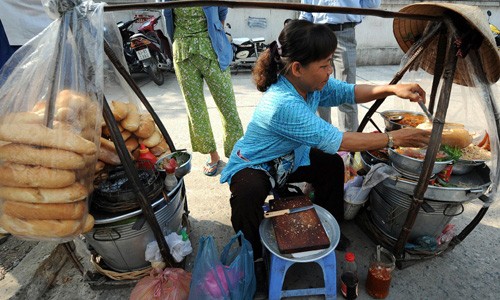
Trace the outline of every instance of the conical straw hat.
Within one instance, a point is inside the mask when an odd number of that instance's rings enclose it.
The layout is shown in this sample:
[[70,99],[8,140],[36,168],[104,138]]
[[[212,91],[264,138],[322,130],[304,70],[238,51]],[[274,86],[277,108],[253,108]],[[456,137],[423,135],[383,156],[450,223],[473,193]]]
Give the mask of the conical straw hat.
[[[471,28],[473,29],[484,38],[479,48],[480,59],[488,81],[491,83],[497,82],[500,77],[500,56],[492,34],[489,27],[485,13],[482,12],[479,7],[459,4],[428,2],[423,2],[405,6],[399,11],[401,12],[418,14],[432,16],[448,16],[452,18],[452,21],[459,31],[466,31]],[[393,22],[393,29],[394,35],[401,49],[406,53],[414,42],[420,39],[429,21],[400,18],[395,18]],[[465,60],[459,58],[455,75],[454,82],[461,85],[470,86],[473,82],[470,76],[474,71],[466,67]],[[424,70],[433,75],[436,58],[437,48],[437,39],[434,40],[425,51],[421,66]]]

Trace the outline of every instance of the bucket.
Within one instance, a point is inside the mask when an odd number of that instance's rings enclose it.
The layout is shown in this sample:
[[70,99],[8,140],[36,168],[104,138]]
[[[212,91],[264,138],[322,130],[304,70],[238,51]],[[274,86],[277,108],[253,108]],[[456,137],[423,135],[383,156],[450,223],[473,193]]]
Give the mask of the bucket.
[[344,220],[352,220],[357,214],[359,210],[364,204],[368,199],[369,193],[369,189],[362,189],[363,177],[361,176],[357,176],[352,180],[348,182],[344,185]]
[[[372,189],[370,193],[370,204],[373,223],[385,234],[394,240],[398,238],[404,224],[412,202],[412,196],[385,185],[382,181]],[[410,241],[422,236],[438,237],[454,216],[460,215],[464,209],[461,203],[434,201],[426,200],[426,203],[429,208],[427,212],[422,208],[420,208],[409,236]]]
[[[95,227],[89,232],[85,234],[87,242],[98,253],[109,268],[119,272],[128,272],[145,268],[150,266],[149,262],[145,260],[145,250],[148,243],[155,241],[155,237],[151,228],[146,221],[140,230],[133,229],[132,227],[139,218],[143,217],[142,210],[138,210],[134,212],[110,218],[96,218]],[[152,205],[156,219],[164,235],[177,231],[180,228],[184,211],[185,195],[184,181],[181,179],[176,187],[167,194],[171,200],[167,203],[163,197],[155,201]]]
[[368,198],[368,196],[362,203],[350,201],[350,199],[344,199],[344,219],[346,220],[350,220],[354,219],[357,214]]

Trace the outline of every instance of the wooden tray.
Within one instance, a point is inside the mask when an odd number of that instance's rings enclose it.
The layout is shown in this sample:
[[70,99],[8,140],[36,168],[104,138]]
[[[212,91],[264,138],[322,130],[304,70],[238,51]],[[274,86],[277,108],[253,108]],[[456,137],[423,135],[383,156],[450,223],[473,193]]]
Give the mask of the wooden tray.
[[[328,248],[330,245],[330,241],[315,209],[312,209],[304,211],[275,217],[271,218],[279,251],[283,254],[287,254]],[[271,211],[294,208],[311,205],[313,205],[309,197],[303,195],[301,196],[288,197],[270,201],[270,205]]]

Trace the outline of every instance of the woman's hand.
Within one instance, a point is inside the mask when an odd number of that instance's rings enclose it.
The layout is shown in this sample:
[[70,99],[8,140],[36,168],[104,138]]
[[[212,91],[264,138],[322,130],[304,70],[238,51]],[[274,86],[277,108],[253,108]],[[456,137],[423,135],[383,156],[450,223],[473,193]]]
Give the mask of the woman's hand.
[[405,128],[389,132],[393,136],[394,146],[409,147],[415,147],[419,148],[427,146],[430,140],[431,132],[430,130],[424,130],[413,128]]
[[412,84],[398,84],[394,86],[394,94],[397,96],[401,98],[408,99],[412,102],[417,102],[421,101],[425,103],[425,99],[426,94],[424,90],[419,85],[415,83],[410,83]]

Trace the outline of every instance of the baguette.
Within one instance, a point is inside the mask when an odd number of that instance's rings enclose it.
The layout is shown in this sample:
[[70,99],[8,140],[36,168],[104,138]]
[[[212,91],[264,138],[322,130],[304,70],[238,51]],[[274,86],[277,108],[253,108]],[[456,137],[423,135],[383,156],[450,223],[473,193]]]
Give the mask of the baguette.
[[170,150],[165,140],[162,138],[160,143],[154,147],[150,148],[151,153],[156,156],[159,156],[164,153],[168,151],[170,154]]
[[16,187],[0,186],[0,200],[11,201],[34,203],[69,203],[85,199],[89,194],[85,186],[79,183],[75,183],[66,187],[49,189],[45,188],[30,188]]
[[2,213],[6,214],[12,217],[24,219],[49,220],[54,220],[58,219],[67,220],[81,220],[87,210],[86,201],[79,201],[71,203],[33,203],[9,201],[2,201],[0,206]]
[[39,114],[34,112],[17,112],[13,113],[10,113],[0,117],[0,123],[9,124],[43,124],[44,120],[43,114]]
[[120,101],[114,101],[114,99],[111,103],[111,109],[113,114],[116,121],[120,121],[126,118],[128,114],[129,110],[128,104]]
[[0,147],[0,160],[21,164],[32,165],[37,165],[49,168],[64,169],[79,169],[84,168],[85,164],[83,156],[71,151],[48,148],[39,148],[28,145],[11,143]]
[[94,143],[87,140],[67,130],[53,129],[37,124],[0,124],[0,140],[45,147],[49,147],[71,151],[82,154],[92,154],[96,153],[97,149]]
[[146,114],[141,114],[140,117],[140,121],[138,129],[133,133],[137,136],[137,137],[145,139],[151,136],[156,130],[155,122],[154,121],[151,116],[150,116]]
[[139,142],[149,148],[155,147],[161,143],[163,137],[159,131],[155,131],[149,138],[140,140]]
[[74,183],[76,179],[76,175],[73,171],[47,168],[39,166],[33,166],[11,163],[5,163],[0,166],[0,184],[5,186],[18,187],[30,187],[53,188],[59,188],[66,187]]
[[125,119],[123,119],[120,123],[123,127],[125,129],[132,132],[136,131],[139,127],[140,121],[140,115],[138,112],[136,105],[130,102],[128,104],[128,113]]
[[[441,139],[441,144],[460,148],[464,148],[468,146],[472,141],[472,137],[469,133],[465,128],[463,124],[457,123],[445,123],[443,129]],[[433,124],[429,122],[418,124],[417,128],[419,129],[432,130]]]
[[61,238],[74,236],[83,232],[84,228],[90,226],[86,224],[87,220],[92,221],[87,217],[83,222],[80,220],[35,220],[23,219],[12,217],[6,214],[2,214],[0,217],[0,226],[12,234],[15,235],[28,238]]

